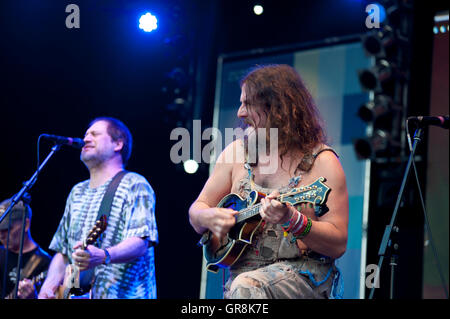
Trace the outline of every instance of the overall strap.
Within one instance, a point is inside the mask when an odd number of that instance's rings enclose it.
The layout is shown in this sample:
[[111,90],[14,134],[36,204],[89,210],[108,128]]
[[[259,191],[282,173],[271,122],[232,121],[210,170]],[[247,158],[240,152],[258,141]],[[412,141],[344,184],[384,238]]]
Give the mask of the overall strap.
[[317,158],[319,154],[325,151],[329,151],[333,152],[336,156],[337,157],[339,158],[339,156],[335,150],[331,148],[325,148],[321,150],[315,154],[313,154],[314,158]]
[[245,170],[246,168],[248,173],[248,178],[251,186],[251,190],[254,190],[255,188],[255,184],[253,178],[252,169],[249,163],[248,162],[248,153],[246,152],[245,156],[246,158],[244,166]]

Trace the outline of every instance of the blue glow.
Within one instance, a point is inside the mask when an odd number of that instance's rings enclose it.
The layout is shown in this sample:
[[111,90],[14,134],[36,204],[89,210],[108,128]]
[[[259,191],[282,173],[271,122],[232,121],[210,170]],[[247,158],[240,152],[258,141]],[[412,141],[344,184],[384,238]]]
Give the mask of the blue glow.
[[379,18],[380,23],[384,22],[386,19],[387,14],[386,13],[386,9],[379,3],[375,2],[374,5],[378,6],[379,10]]
[[147,12],[147,13],[141,16],[139,20],[139,28],[146,32],[150,32],[157,29],[157,21],[158,23],[156,16],[153,15],[149,12]]

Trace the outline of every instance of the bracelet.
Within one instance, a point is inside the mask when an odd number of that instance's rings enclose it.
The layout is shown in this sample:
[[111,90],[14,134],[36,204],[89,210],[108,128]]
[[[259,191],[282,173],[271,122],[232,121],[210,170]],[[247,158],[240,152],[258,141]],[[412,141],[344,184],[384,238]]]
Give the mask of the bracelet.
[[[290,210],[291,209],[293,208],[294,210],[291,217],[288,222],[285,223],[281,225],[281,226],[285,232],[289,231],[298,223],[301,214],[292,206],[290,206]],[[296,219],[294,223],[294,221],[295,217]]]
[[294,226],[291,230],[292,233],[295,234],[299,233],[306,227],[307,221],[307,217],[303,214],[299,213],[300,216],[301,214],[301,222],[300,222],[295,225],[295,229]]
[[306,226],[297,233],[294,233],[294,237],[297,239],[301,239],[308,235],[311,229],[312,223],[312,221],[308,216]]
[[111,257],[107,249],[103,249],[105,253],[105,260],[103,262],[104,265],[108,265],[111,261]]

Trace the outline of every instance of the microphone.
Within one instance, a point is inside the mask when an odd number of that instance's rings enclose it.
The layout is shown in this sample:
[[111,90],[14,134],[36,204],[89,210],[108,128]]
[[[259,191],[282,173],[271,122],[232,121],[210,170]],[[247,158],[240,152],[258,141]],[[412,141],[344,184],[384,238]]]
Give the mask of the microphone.
[[78,149],[82,148],[85,144],[85,143],[82,139],[78,138],[65,137],[61,136],[46,134],[42,134],[41,137],[44,138],[48,139],[55,142],[57,144],[64,145],[68,145]]
[[437,126],[441,127],[445,129],[449,129],[449,119],[448,115],[446,116],[425,116],[409,117],[407,120],[417,124],[418,126],[422,127],[430,125]]

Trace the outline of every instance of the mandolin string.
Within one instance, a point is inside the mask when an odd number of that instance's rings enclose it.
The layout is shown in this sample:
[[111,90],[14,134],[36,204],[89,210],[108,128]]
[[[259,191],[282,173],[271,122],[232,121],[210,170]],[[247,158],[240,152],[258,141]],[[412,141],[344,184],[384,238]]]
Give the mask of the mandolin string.
[[[250,217],[256,216],[259,211],[259,207],[261,206],[261,202],[257,204],[243,209],[237,214],[236,215],[236,223],[238,223]],[[307,189],[302,191],[297,192],[293,192],[286,194],[284,194],[274,199],[281,201],[283,200],[283,198],[292,196],[305,192],[305,191],[310,193],[311,189]],[[313,198],[316,193],[314,190],[311,195]]]

